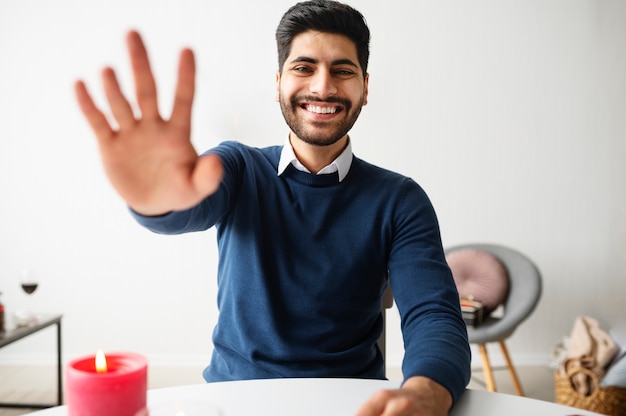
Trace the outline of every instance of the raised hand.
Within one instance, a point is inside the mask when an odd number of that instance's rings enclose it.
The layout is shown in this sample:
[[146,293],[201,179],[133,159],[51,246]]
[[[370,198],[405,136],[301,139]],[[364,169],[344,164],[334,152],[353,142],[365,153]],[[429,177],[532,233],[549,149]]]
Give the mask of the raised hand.
[[102,73],[104,90],[112,114],[118,125],[115,129],[94,103],[83,81],[78,81],[75,86],[76,96],[81,109],[97,138],[101,156],[106,173],[113,186],[130,207],[143,215],[156,215],[193,206],[218,189],[222,175],[222,163],[216,155],[199,157],[192,145],[190,139],[192,106],[195,88],[195,65],[193,53],[189,48],[182,50],[179,61],[178,76],[172,113],[168,121],[159,115],[156,86],[145,47],[139,33],[132,31],[126,37],[135,84],[136,98],[141,114],[135,114],[129,102],[121,91],[114,72],[111,68],[105,68]]

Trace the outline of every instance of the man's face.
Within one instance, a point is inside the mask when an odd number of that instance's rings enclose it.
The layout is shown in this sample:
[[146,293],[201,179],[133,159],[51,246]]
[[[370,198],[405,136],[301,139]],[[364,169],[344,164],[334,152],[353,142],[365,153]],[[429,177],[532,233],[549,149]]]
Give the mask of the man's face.
[[356,47],[350,39],[342,35],[312,31],[308,31],[295,36],[292,42],[290,54],[285,61],[281,73],[276,73],[277,92],[276,99],[280,104],[283,115],[289,127],[298,138],[307,143],[320,146],[331,145],[345,137],[356,121],[363,105],[367,103],[368,76],[364,77],[358,61]]

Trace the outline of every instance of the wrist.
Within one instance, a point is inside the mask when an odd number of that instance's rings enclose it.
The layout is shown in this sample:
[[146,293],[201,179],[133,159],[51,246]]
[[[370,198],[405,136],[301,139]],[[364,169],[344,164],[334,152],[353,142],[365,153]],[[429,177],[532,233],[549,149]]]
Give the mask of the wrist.
[[447,388],[430,378],[422,376],[414,376],[405,380],[402,386],[402,389],[409,389],[420,397],[429,398],[435,403],[437,407],[447,412],[449,411],[453,403],[452,395]]

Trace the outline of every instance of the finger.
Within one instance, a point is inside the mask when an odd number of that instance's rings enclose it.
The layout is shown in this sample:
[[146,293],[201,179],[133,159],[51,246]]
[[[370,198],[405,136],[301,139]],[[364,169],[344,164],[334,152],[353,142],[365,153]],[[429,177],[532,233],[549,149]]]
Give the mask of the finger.
[[392,394],[387,390],[383,390],[377,392],[370,397],[358,410],[355,416],[378,416],[382,415],[385,410],[386,404],[391,398]]
[[139,34],[135,31],[130,31],[127,37],[127,42],[134,78],[137,101],[142,113],[143,118],[147,118],[154,119],[159,117],[158,108],[156,86],[145,46]]
[[129,127],[134,124],[135,120],[132,108],[122,92],[114,72],[111,68],[105,68],[102,73],[103,82],[105,94],[109,103],[111,110],[121,129]]
[[75,94],[81,110],[96,136],[101,141],[111,139],[114,133],[105,116],[95,105],[83,81],[77,81],[74,86]]
[[178,77],[173,108],[172,112],[171,121],[180,127],[189,130],[191,123],[191,119],[192,107],[195,90],[195,60],[192,50],[186,49],[181,52],[178,71]]
[[[410,398],[400,395],[390,400],[387,404],[381,416],[400,416],[416,414],[417,408],[413,407],[413,403]],[[421,411],[419,414],[423,414]]]

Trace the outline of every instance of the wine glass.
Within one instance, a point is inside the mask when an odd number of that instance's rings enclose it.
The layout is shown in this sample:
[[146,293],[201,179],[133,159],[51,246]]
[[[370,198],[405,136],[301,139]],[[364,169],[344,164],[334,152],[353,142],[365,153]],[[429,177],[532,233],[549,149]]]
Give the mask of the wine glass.
[[27,296],[28,300],[27,303],[27,307],[25,310],[16,312],[16,321],[19,326],[26,326],[37,322],[37,315],[32,310],[30,305],[33,292],[35,292],[39,285],[39,280],[32,270],[23,269],[20,274],[20,286]]

